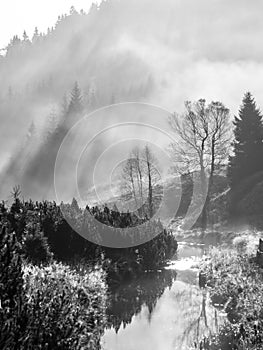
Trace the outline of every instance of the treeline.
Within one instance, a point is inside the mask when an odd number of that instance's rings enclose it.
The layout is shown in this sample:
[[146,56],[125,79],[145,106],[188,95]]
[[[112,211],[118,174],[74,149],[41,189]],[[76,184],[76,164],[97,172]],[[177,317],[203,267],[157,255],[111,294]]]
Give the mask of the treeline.
[[[47,101],[51,98],[53,102],[57,102],[62,96],[60,92],[69,90],[75,79],[80,80],[81,85],[83,85],[83,96],[86,107],[90,106],[89,99],[95,97],[93,101],[97,106],[106,105],[116,102],[123,98],[130,99],[136,99],[147,96],[151,89],[153,84],[153,79],[148,69],[144,73],[144,77],[129,84],[126,81],[121,88],[116,85],[114,77],[105,76],[103,81],[99,75],[95,80],[91,66],[96,68],[92,59],[90,62],[91,68],[80,62],[82,57],[89,59],[88,55],[92,47],[83,52],[81,51],[82,46],[95,44],[99,37],[107,38],[111,44],[110,35],[97,25],[97,20],[104,17],[118,9],[113,7],[111,1],[102,1],[101,5],[93,4],[87,13],[84,10],[78,11],[72,6],[69,11],[69,13],[58,16],[56,23],[44,33],[39,31],[36,26],[32,37],[29,37],[25,29],[21,35],[15,34],[10,40],[7,46],[1,49],[5,54],[0,56],[0,73],[4,80],[5,88],[0,94],[0,100],[4,101],[8,103],[8,100],[18,101],[24,97],[42,99]],[[16,79],[9,79],[7,72],[12,74],[15,67],[23,71],[22,65],[29,61],[35,62],[35,66],[39,68],[38,75],[32,66],[32,76],[28,76],[23,82]],[[51,52],[62,60],[63,49],[59,45],[65,46],[64,66],[62,68],[56,61],[47,62],[46,58],[52,58]],[[97,27],[97,37],[93,36],[93,26]],[[73,50],[79,54],[72,57]],[[38,64],[42,61],[42,67]],[[71,67],[68,67],[68,63],[71,63]],[[118,84],[125,82],[121,80]],[[98,60],[102,61],[101,56]],[[69,75],[65,76],[68,71]]]
[[[31,263],[47,263],[53,258],[60,261],[75,263],[81,261],[88,263],[96,263],[103,255],[104,260],[111,259],[111,278],[115,271],[121,275],[120,271],[127,275],[129,273],[138,273],[148,269],[160,267],[174,254],[177,248],[177,243],[172,234],[163,227],[160,221],[146,221],[137,217],[134,213],[120,213],[105,207],[100,209],[99,207],[80,209],[75,199],[71,204],[59,206],[54,202],[35,202],[31,201],[25,202],[16,197],[13,204],[9,209],[2,203],[0,207],[1,226],[6,226],[9,233],[15,232],[17,239],[22,245],[25,258]],[[120,248],[133,244],[138,244],[129,248]],[[108,248],[98,245],[108,243]],[[130,228],[126,232],[125,228]]]
[[[219,222],[226,219],[231,220],[247,216],[259,216],[262,211],[262,204],[263,184],[261,180],[263,168],[263,122],[262,115],[251,93],[247,92],[244,96],[239,112],[232,123],[229,110],[220,102],[212,102],[207,105],[205,100],[199,100],[195,102],[186,102],[186,112],[182,115],[173,115],[170,119],[170,125],[179,138],[179,142],[171,145],[171,152],[175,158],[175,171],[190,177],[196,172],[200,175],[200,193],[203,197],[202,202],[204,204],[201,216],[199,220],[199,225],[205,228],[215,220]],[[221,194],[215,189],[222,182],[219,177],[227,177],[228,185]]]
[[[65,94],[61,102],[60,107],[52,107],[44,120],[42,129],[38,128],[33,120],[30,124],[25,136],[23,144],[15,151],[10,161],[1,175],[0,180],[3,188],[8,188],[13,183],[20,183],[28,197],[36,196],[34,197],[42,196],[44,192],[48,193],[53,197],[52,193],[54,192],[52,187],[53,177],[53,171],[55,164],[57,153],[62,141],[70,128],[82,115],[85,111],[89,111],[96,107],[94,93],[92,88],[88,96],[89,102],[85,101],[83,94],[77,82],[75,82],[69,94]],[[32,178],[35,183],[41,182],[41,186],[34,187],[32,184]]]
[[[98,5],[93,5],[88,13],[71,8],[70,13],[61,15],[53,27],[45,33],[41,33],[36,29],[31,39],[25,32],[13,37],[7,46],[5,55],[0,56],[0,75],[3,88],[0,93],[0,115],[5,121],[5,131],[1,135],[3,141],[2,152],[4,167],[1,171],[0,180],[2,198],[6,198],[8,189],[15,184],[20,184],[28,198],[54,198],[53,179],[54,152],[56,154],[59,146],[69,127],[83,115],[101,107],[120,102],[144,100],[152,91],[154,84],[152,73],[147,65],[132,52],[122,53],[116,57],[112,49],[116,34],[115,29],[110,23],[112,17],[121,14],[123,5],[113,6],[111,0]],[[105,61],[104,50],[108,51],[109,57]],[[106,26],[99,26],[103,21]]]

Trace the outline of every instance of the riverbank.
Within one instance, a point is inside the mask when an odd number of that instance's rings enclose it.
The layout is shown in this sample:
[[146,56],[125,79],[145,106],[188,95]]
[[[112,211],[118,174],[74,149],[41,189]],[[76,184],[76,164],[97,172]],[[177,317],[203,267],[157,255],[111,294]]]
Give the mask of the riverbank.
[[[120,241],[140,235],[143,244],[126,248],[111,248],[98,245],[79,235],[64,217],[60,207],[54,202],[26,202],[16,198],[10,208],[3,201],[0,206],[0,349],[41,348],[56,350],[79,349],[97,350],[101,348],[101,338],[109,318],[109,289],[115,287],[116,290],[121,284],[127,284],[141,276],[146,279],[146,272],[161,270],[177,250],[177,243],[171,231],[165,229],[159,221],[148,221],[142,228],[135,225],[139,219],[135,215],[111,211],[107,207],[97,208],[81,209],[75,200],[66,206],[72,222],[83,223],[87,210],[91,212],[85,220],[85,228],[89,236],[100,236],[100,224],[110,225],[115,236],[120,238]],[[169,279],[168,272],[165,277],[158,279],[157,292],[162,293]],[[145,292],[143,297],[150,305],[154,305],[152,297]],[[131,305],[138,308],[137,298]],[[114,319],[112,323],[117,327],[119,321]],[[144,293],[138,290],[138,298]],[[97,215],[96,221],[91,214]],[[133,300],[128,297],[128,304]],[[127,235],[126,228],[131,229]]]
[[202,231],[200,229],[196,229],[185,231],[178,229],[173,229],[174,236],[178,243],[182,243],[183,242],[193,244],[202,244],[208,246],[220,246],[224,247],[229,248],[235,247],[236,242],[239,240],[245,241],[247,240],[254,244],[261,236],[259,232],[246,226],[239,229],[232,230],[232,227],[218,227],[217,229]]
[[225,325],[221,327],[219,333],[210,339],[209,350],[256,349],[262,349],[263,345],[263,270],[256,263],[256,248],[255,243],[244,239],[235,239],[233,248],[212,248],[209,252],[208,256],[204,259],[201,265],[201,270],[205,273],[207,286],[209,290],[212,302],[218,308],[226,313],[228,321]]
[[125,349],[136,350],[152,349],[159,350],[189,350],[196,340],[196,336],[200,340],[204,337],[218,332],[218,328],[224,321],[225,317],[212,306],[209,296],[205,289],[200,289],[198,283],[198,267],[205,250],[204,246],[186,242],[178,244],[178,250],[165,269],[148,272],[144,275],[126,282],[122,282],[117,288],[111,290],[111,305],[108,310],[110,323],[102,339],[103,350],[121,350]]
[[0,265],[1,269],[0,280],[0,349],[46,349],[63,350],[80,349],[96,350],[100,349],[100,340],[106,324],[107,288],[105,274],[99,265],[95,266],[92,270],[84,268],[75,269],[65,264],[52,261],[44,266],[27,263],[21,257],[21,246],[17,241],[14,234],[8,234],[4,228],[0,232]]

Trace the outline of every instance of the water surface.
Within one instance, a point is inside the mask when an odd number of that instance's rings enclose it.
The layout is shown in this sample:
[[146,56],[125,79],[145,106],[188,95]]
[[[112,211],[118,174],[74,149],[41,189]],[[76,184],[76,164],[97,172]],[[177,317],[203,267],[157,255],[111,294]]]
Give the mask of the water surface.
[[212,306],[207,291],[199,288],[198,281],[198,270],[197,265],[204,253],[204,246],[180,243],[177,254],[166,269],[156,272],[149,273],[133,281],[124,283],[113,290],[111,306],[108,310],[109,318],[109,327],[105,332],[102,340],[103,350],[181,350],[188,349],[192,346],[193,342],[218,330],[218,326],[223,320],[224,316],[219,314]]

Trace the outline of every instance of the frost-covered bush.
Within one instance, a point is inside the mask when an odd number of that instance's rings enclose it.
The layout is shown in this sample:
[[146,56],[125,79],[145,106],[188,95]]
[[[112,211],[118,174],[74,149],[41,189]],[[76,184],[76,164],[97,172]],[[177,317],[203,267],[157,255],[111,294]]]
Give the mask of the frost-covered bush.
[[54,263],[50,265],[42,268],[37,266],[29,265],[24,268],[25,291],[28,302],[28,308],[29,318],[28,329],[31,335],[30,340],[26,343],[28,347],[38,344],[48,344],[48,349],[80,349],[83,347],[86,349],[99,349],[100,345],[100,340],[106,321],[105,317],[106,299],[106,286],[102,270],[98,268],[94,272],[83,271],[78,273],[62,263]]
[[0,349],[15,349],[18,337],[22,336],[20,329],[21,329],[24,313],[25,298],[23,286],[22,261],[20,254],[21,248],[17,241],[16,237],[14,233],[8,233],[8,232],[5,226],[0,229]]
[[233,241],[233,244],[239,254],[244,254],[246,252],[248,241],[247,237],[241,236],[237,237],[235,237]]
[[[262,349],[263,343],[263,280],[262,269],[255,264],[255,251],[251,255],[246,248],[245,254],[241,254],[234,249],[220,249],[214,248],[210,251],[209,260],[204,262],[203,269],[207,276],[208,284],[210,287],[210,295],[214,303],[221,304],[227,314],[229,322],[221,328],[219,334],[210,339],[210,343],[209,350],[236,349],[258,350]],[[242,239],[236,241],[236,246],[243,247],[245,240],[241,237]]]
[[10,232],[4,227],[0,232],[0,349],[10,350],[17,349],[39,349],[62,350],[81,349],[96,350],[100,348],[100,339],[106,323],[106,286],[104,273],[101,268],[95,267],[92,272],[79,267],[77,271],[61,263],[54,262],[48,266],[42,267],[29,264],[24,266],[21,258],[22,250],[21,245],[17,242],[16,235]]

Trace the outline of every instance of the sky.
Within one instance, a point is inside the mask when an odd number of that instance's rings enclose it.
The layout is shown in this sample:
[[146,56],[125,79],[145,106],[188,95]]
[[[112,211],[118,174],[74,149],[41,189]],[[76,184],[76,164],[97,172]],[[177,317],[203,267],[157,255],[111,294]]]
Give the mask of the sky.
[[0,1],[0,49],[4,48],[9,42],[14,35],[18,35],[22,37],[23,32],[25,29],[29,37],[31,37],[36,26],[40,32],[46,32],[48,27],[52,27],[57,20],[58,16],[64,13],[69,13],[69,9],[73,5],[78,11],[82,9],[87,12],[92,3],[98,1],[92,0],[47,0],[43,1],[39,0],[11,0],[3,1]]

